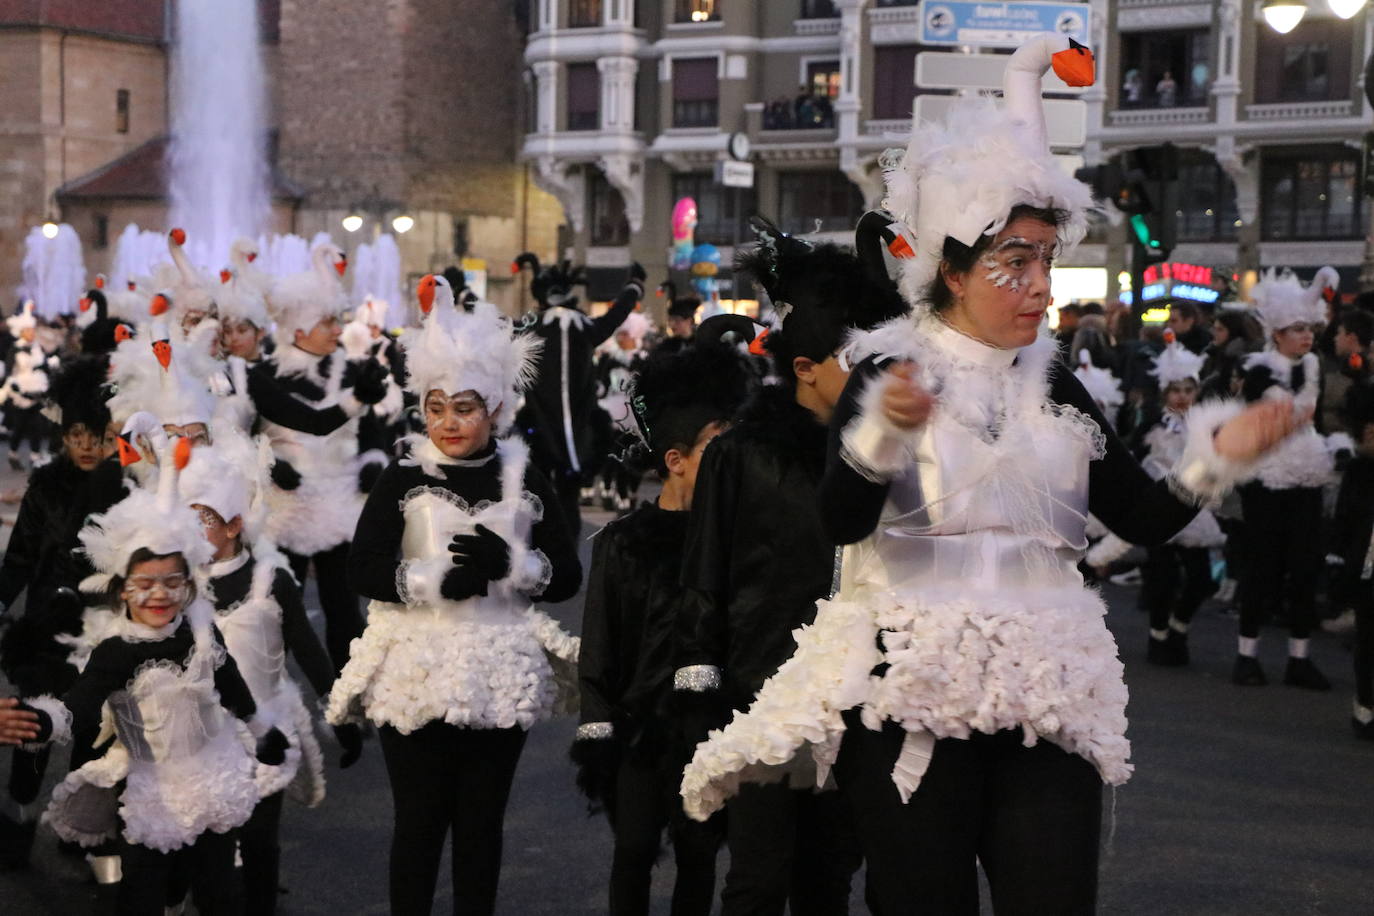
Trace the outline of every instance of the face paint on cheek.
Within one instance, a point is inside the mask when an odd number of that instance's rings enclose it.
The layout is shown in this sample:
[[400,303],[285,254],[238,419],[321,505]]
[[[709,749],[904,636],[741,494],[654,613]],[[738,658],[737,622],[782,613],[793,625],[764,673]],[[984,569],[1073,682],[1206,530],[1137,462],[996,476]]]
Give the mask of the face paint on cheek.
[[130,605],[142,607],[148,603],[159,589],[174,605],[180,605],[186,600],[188,593],[188,586],[183,585],[173,589],[158,585],[148,589],[141,589],[130,587],[127,594],[127,600]]
[[1011,291],[1016,292],[1020,290],[1020,280],[1008,274],[1002,269],[994,255],[986,255],[980,259],[980,264],[988,270],[984,278],[998,288],[1009,287]]

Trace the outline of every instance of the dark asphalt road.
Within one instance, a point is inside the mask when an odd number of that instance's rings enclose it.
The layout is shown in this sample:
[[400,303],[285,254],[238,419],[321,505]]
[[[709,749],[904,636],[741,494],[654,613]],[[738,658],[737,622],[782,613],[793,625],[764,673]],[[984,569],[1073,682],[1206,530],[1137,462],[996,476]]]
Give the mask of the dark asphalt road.
[[[1145,622],[1132,592],[1109,586],[1110,620],[1126,660],[1136,775],[1126,787],[1105,795],[1100,911],[1105,914],[1332,914],[1338,916],[1374,915],[1374,744],[1355,742],[1348,726],[1352,685],[1349,653],[1338,638],[1323,633],[1314,639],[1313,657],[1336,685],[1328,695],[1282,687],[1236,688],[1228,681],[1236,624],[1209,604],[1194,622],[1192,669],[1181,672],[1144,665]],[[565,754],[575,723],[567,718],[536,727],[525,749],[508,814],[500,913],[526,916],[604,913],[611,846],[605,822],[586,818]],[[390,822],[389,798],[381,755],[372,741],[359,764],[346,772],[329,769],[329,799],[317,810],[287,806],[283,829],[283,915],[386,913],[386,868]],[[40,834],[29,872],[0,874],[0,915],[19,916],[89,912],[83,864],[56,854],[52,834]],[[1273,683],[1281,677],[1283,633],[1269,631],[1261,653]],[[672,856],[667,856],[655,880],[656,912],[668,912]],[[575,632],[580,616],[580,598],[551,610]],[[445,863],[434,912],[448,913],[451,899]],[[0,752],[0,777],[8,774],[9,754]],[[853,913],[865,912],[856,892]]]

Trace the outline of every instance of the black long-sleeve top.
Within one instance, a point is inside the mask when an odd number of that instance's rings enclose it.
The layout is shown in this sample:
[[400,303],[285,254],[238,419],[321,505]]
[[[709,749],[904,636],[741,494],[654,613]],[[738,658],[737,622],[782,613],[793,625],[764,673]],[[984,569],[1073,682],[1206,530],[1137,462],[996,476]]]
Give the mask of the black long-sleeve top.
[[[495,439],[461,465],[440,465],[444,479],[429,476],[419,467],[394,461],[382,472],[366,501],[358,522],[349,553],[348,586],[359,594],[375,600],[396,603],[401,601],[396,584],[396,572],[401,561],[401,544],[405,523],[400,506],[407,492],[417,487],[444,487],[462,498],[471,506],[483,500],[494,502],[501,500],[501,457],[495,453]],[[575,596],[582,582],[581,564],[558,507],[558,503],[547,480],[531,463],[525,470],[524,489],[539,499],[543,506],[543,517],[532,526],[530,547],[544,552],[552,567],[551,579],[542,593],[529,598],[549,602],[559,602]]]
[[[627,286],[604,315],[570,323],[566,329],[567,345],[563,347],[563,329],[556,318],[545,323],[545,313],[536,317],[528,332],[542,340],[537,377],[528,391],[518,422],[530,441],[533,461],[541,468],[567,470],[576,466],[588,473],[599,469],[601,462],[594,452],[594,428],[590,419],[597,408],[597,379],[593,361],[594,349],[611,336],[634,308],[640,294],[636,289]],[[569,454],[564,418],[564,403],[570,420],[575,455]]]
[[[281,623],[284,646],[297,662],[317,695],[327,696],[334,680],[334,667],[317,634],[309,622],[300,588],[287,571],[280,568],[275,571],[271,588],[272,597],[282,610]],[[248,599],[252,588],[257,559],[251,558],[240,567],[224,575],[213,578],[209,582],[216,611],[228,610]]]
[[761,388],[741,413],[738,423],[707,445],[698,474],[685,544],[681,582],[686,592],[676,631],[675,668],[707,664],[720,668],[725,699],[736,709],[747,709],[760,685],[796,650],[792,630],[815,619],[816,602],[829,594],[833,577],[834,545],[821,523],[818,493],[824,467],[826,429],[810,411],[797,404],[790,389],[776,386]]
[[1374,603],[1374,584],[1364,576],[1364,568],[1374,534],[1374,457],[1359,453],[1349,463],[1344,470],[1333,519],[1333,549],[1344,561],[1335,588],[1341,601],[1364,608]]
[[[1076,408],[1098,425],[1106,440],[1106,455],[1089,466],[1089,509],[1107,528],[1129,543],[1152,547],[1165,542],[1185,526],[1197,513],[1197,506],[1176,496],[1166,479],[1152,480],[1125,446],[1072,371],[1055,360],[1050,365],[1049,402]],[[882,372],[889,361],[870,358],[856,367],[833,414],[828,441],[825,477],[820,488],[821,513],[828,535],[841,545],[858,542],[876,530],[890,485],[868,480],[841,457],[841,436],[845,426],[859,414],[860,397],[870,379]]]
[[[343,426],[349,419],[347,412],[338,405],[322,408],[314,407],[294,394],[315,400],[323,399],[325,390],[304,377],[279,375],[274,360],[263,360],[250,367],[247,374],[248,394],[260,418],[290,429],[312,435],[325,436]],[[321,358],[325,360],[343,357],[336,355]]]
[[613,722],[616,738],[623,744],[662,747],[674,666],[673,630],[684,603],[684,593],[678,583],[689,512],[664,510],[653,504],[644,504],[628,515],[609,524],[598,533],[594,542],[583,615],[579,670],[582,722]]
[[[27,612],[41,615],[59,588],[77,589],[80,581],[94,571],[80,549],[79,533],[89,515],[103,511],[123,497],[124,488],[118,464],[111,458],[90,472],[82,471],[63,453],[51,463],[32,472],[0,569],[0,608],[7,609],[27,587],[28,591]],[[54,632],[80,632],[80,617],[73,620],[50,620],[45,627]]]
[[[118,636],[107,638],[96,647],[76,683],[60,700],[72,714],[72,737],[74,749],[86,749],[92,746],[99,732],[102,706],[111,695],[128,687],[141,667],[150,662],[167,660],[183,666],[195,645],[190,624],[184,618],[170,636],[160,639],[130,641]],[[256,714],[255,703],[233,659],[226,651],[222,662],[214,671],[214,684],[222,704],[233,716],[246,721]],[[40,742],[46,741],[51,734],[52,724],[46,713],[39,711]],[[220,646],[224,645],[222,635],[215,629],[212,636]]]

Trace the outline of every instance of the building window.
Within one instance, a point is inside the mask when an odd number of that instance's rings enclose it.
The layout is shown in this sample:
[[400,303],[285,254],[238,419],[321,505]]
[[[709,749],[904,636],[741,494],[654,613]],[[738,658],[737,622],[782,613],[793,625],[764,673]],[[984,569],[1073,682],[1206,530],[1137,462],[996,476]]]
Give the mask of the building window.
[[1255,100],[1259,103],[1332,100],[1348,98],[1351,90],[1351,50],[1355,40],[1353,22],[1334,19],[1307,20],[1284,36],[1266,28],[1259,29],[1255,83]]
[[716,58],[674,59],[673,64],[673,127],[699,127],[716,126],[718,122],[718,62]]
[[719,0],[674,0],[674,21],[678,23],[716,21],[721,18]]
[[1234,183],[1212,156],[1201,151],[1180,150],[1177,226],[1178,238],[1184,241],[1223,241],[1236,239],[1238,216]]
[[594,246],[624,246],[629,244],[630,232],[625,213],[625,206],[622,195],[605,177],[601,171],[589,166],[587,170],[589,177],[588,186],[590,221],[590,244]]
[[117,89],[116,94],[116,107],[115,128],[118,133],[128,133],[130,128],[130,94],[128,89]]
[[1265,239],[1348,239],[1361,237],[1363,227],[1361,200],[1358,191],[1358,153],[1342,147],[1306,149],[1299,155],[1285,156],[1281,153],[1266,154],[1262,169],[1262,234]]
[[799,234],[821,231],[851,231],[864,211],[864,201],[856,186],[842,173],[837,170],[785,172],[778,175],[780,228],[785,232]]
[[569,0],[569,17],[568,24],[569,28],[593,27],[601,25],[602,17],[602,5],[601,0]]
[[728,188],[715,183],[713,174],[706,173],[681,173],[672,175],[672,203],[684,197],[692,197],[697,204],[698,220],[694,238],[697,244],[707,243],[719,246],[731,246],[753,237],[748,224],[748,217],[757,211],[757,198],[755,188]]
[[1202,106],[1206,104],[1211,81],[1210,48],[1210,31],[1205,29],[1135,33],[1122,35],[1122,73],[1118,102],[1119,108],[1162,108],[1180,106]]
[[835,127],[833,101],[839,95],[840,79],[840,69],[838,61],[809,62],[805,69],[805,81],[798,89],[797,95],[791,99],[781,97],[765,103],[763,111],[763,129],[768,130],[811,129],[829,129]]
[[912,117],[914,99],[916,95],[915,76],[915,61],[920,45],[883,45],[874,48],[873,115],[874,119],[904,119]]
[[109,242],[109,217],[105,214],[94,214],[94,229],[93,248],[100,250],[108,248]]
[[600,81],[596,63],[577,63],[566,65],[567,89],[567,129],[571,131],[596,130],[599,126]]
[[811,19],[840,18],[840,12],[835,6],[832,0],[801,0],[800,19]]
[[452,251],[455,258],[465,258],[469,252],[469,225],[467,217],[455,217],[452,221]]

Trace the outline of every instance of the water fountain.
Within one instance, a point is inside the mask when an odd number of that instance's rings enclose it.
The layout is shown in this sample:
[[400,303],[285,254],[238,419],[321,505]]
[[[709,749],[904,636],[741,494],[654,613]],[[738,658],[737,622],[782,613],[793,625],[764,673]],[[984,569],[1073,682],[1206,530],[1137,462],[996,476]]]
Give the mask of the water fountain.
[[25,254],[22,266],[23,281],[19,289],[20,299],[32,299],[35,303],[35,311],[40,317],[51,318],[60,314],[73,312],[78,301],[85,293],[85,273],[80,240],[72,226],[62,223],[53,238],[48,238],[40,227],[32,227],[25,241]]
[[368,296],[386,301],[389,306],[386,325],[404,324],[407,317],[403,297],[400,253],[395,238],[389,234],[382,234],[373,242],[360,245],[351,260],[353,282],[351,303],[357,307]]
[[169,179],[170,225],[183,227],[188,233],[187,251],[195,263],[214,272],[226,261],[232,239],[242,235],[257,236],[265,228],[270,214],[270,185],[266,153],[265,86],[256,0],[181,0],[177,3],[172,66],[172,139],[169,151]]

